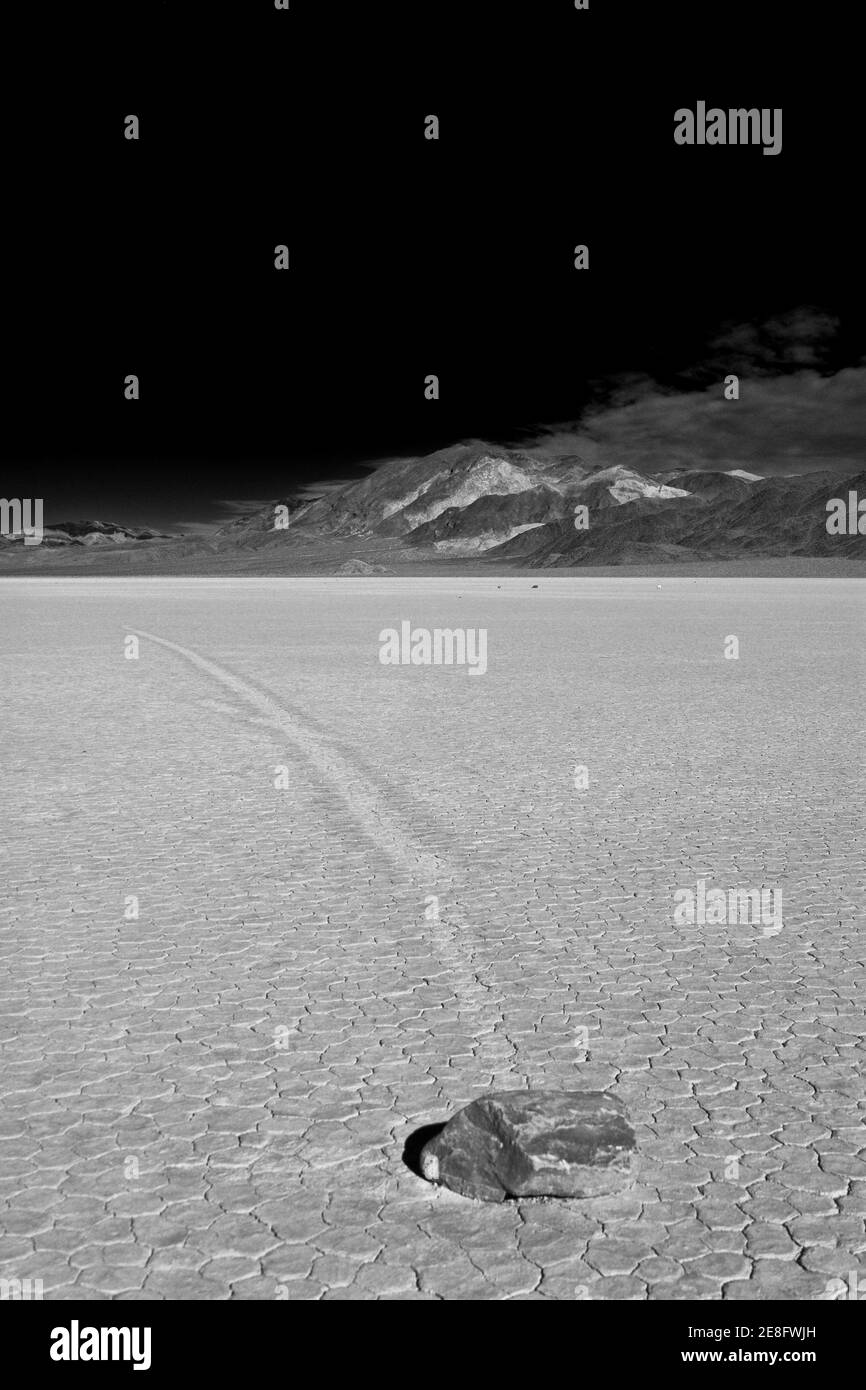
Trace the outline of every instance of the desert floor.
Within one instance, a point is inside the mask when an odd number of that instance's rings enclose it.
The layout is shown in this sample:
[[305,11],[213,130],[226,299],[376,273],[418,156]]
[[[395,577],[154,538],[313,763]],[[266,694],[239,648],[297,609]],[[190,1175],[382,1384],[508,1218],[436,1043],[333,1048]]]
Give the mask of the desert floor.
[[[42,1278],[46,1298],[455,1299],[831,1298],[855,1271],[865,1287],[863,728],[866,587],[849,579],[552,578],[543,573],[503,579],[9,579],[0,584],[4,728],[0,1014],[0,1278]],[[531,1087],[610,1089],[628,1104],[644,1160],[638,1187],[606,1200],[476,1203],[425,1183],[403,1160],[407,1139],[486,1090]],[[381,666],[378,633],[406,619],[416,627],[487,628],[488,669]],[[784,925],[674,923],[675,894],[702,879],[711,887],[782,890]]]

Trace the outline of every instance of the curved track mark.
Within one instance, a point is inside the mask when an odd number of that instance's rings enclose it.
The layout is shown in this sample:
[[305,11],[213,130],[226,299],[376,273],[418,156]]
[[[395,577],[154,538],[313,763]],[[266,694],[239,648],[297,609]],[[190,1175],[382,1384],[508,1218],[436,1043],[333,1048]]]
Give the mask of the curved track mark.
[[[416,845],[402,827],[382,805],[376,795],[362,786],[356,769],[275,700],[231,672],[189,648],[149,632],[129,626],[124,630],[173,652],[201,670],[259,713],[254,722],[276,728],[316,769],[326,784],[343,802],[371,840],[417,884],[422,896],[432,895],[445,884],[454,881],[454,873],[440,857]],[[454,989],[464,1006],[478,1015],[478,1023],[487,1033],[498,1027],[500,1036],[507,1039],[500,1012],[492,1007],[491,987],[482,980],[474,966],[468,915],[459,905],[443,905],[430,919],[436,954],[452,978]]]

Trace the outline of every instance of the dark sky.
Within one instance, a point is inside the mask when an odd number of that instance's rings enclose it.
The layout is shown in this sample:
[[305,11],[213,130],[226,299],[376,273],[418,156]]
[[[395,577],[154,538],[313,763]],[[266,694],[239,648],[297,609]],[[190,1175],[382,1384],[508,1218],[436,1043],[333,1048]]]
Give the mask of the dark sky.
[[[804,371],[840,426],[838,445],[823,418],[816,449],[846,457],[860,446],[858,417],[841,418],[857,381],[823,396],[821,384],[865,358],[859,87],[840,70],[847,21],[844,7],[762,3],[759,29],[752,3],[661,5],[592,0],[589,13],[576,13],[571,0],[509,6],[478,0],[427,5],[293,0],[287,14],[264,5],[124,5],[92,35],[79,14],[69,30],[79,58],[56,69],[28,53],[19,88],[5,99],[4,323],[12,359],[4,371],[4,496],[44,496],[47,520],[86,515],[130,522],[209,521],[227,500],[270,498],[322,479],[359,475],[366,460],[430,450],[468,436],[512,441],[581,417],[627,378],[641,376],[643,406],[625,422],[631,446],[664,395],[704,393],[726,365],[762,383],[752,419],[774,393],[773,381]],[[756,148],[679,148],[673,141],[673,111],[703,99],[711,105],[784,108],[783,153],[769,158]],[[779,334],[764,354],[732,325],[804,324],[805,359],[787,354]],[[122,399],[126,373],[141,376],[141,401]],[[291,271],[273,270],[274,245],[290,245]],[[590,272],[573,270],[573,246],[590,245]],[[123,139],[123,117],[140,115],[141,141]],[[424,116],[440,116],[441,141],[423,140]],[[424,400],[424,377],[440,375],[442,400]],[[809,324],[830,324],[811,357]]]

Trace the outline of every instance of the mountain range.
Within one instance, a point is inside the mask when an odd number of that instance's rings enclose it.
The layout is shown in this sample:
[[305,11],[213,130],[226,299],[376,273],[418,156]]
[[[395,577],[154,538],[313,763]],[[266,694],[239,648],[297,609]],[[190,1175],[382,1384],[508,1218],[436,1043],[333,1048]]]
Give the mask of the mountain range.
[[[827,502],[852,492],[866,499],[866,470],[847,477],[831,467],[788,476],[762,476],[744,469],[646,471],[620,465],[594,467],[575,454],[549,455],[470,440],[422,457],[387,461],[363,477],[304,500],[289,495],[236,518],[212,533],[170,536],[150,530],[97,522],[69,522],[46,528],[43,547],[27,547],[28,568],[44,547],[147,554],[147,569],[194,571],[199,561],[212,573],[247,567],[259,572],[290,573],[294,568],[327,573],[383,573],[392,565],[460,563],[465,567],[556,568],[733,561],[776,557],[866,560],[866,535],[829,535]],[[26,549],[7,540],[3,556]]]
[[[45,527],[39,548],[46,546],[50,548],[82,546],[89,547],[96,546],[100,547],[147,541],[173,539],[168,534],[145,528],[130,527],[114,523],[106,523],[99,520],[61,521]],[[25,546],[23,533],[4,535],[0,532],[0,545]]]
[[[478,442],[464,443],[424,457],[385,463],[368,476],[299,506],[287,499],[232,522],[218,533],[216,543],[252,547],[284,546],[314,538],[383,539],[435,556],[513,561],[536,567],[741,558],[745,555],[866,558],[866,535],[832,536],[827,531],[827,501],[854,491],[866,498],[866,470],[845,478],[829,469],[789,476],[763,477],[745,470],[674,470],[651,474],[620,466],[593,468],[574,455],[548,458]],[[275,505],[287,508],[287,528],[275,529]],[[585,508],[585,529],[577,529],[578,508]]]

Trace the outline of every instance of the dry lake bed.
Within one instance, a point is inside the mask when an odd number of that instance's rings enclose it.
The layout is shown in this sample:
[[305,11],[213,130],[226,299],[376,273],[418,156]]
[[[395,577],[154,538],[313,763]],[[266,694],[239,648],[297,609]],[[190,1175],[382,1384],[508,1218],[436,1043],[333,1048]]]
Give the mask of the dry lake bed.
[[[0,1133],[0,1279],[42,1280],[45,1299],[828,1299],[866,1282],[863,769],[865,586],[857,580],[548,578],[301,580],[9,579],[0,584],[3,738]],[[407,1140],[488,1089],[608,1089],[627,1105],[643,1156],[638,1184],[623,1195],[582,1201],[474,1202],[424,1182],[403,1159]],[[381,663],[382,632],[484,631],[487,666]],[[746,921],[732,907],[763,892],[774,911]]]

